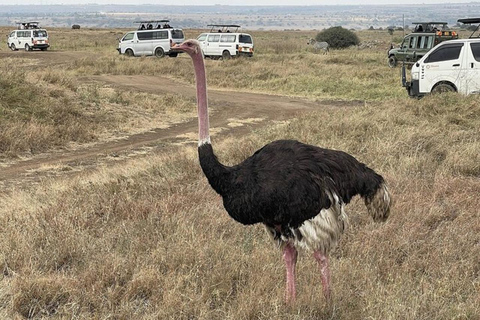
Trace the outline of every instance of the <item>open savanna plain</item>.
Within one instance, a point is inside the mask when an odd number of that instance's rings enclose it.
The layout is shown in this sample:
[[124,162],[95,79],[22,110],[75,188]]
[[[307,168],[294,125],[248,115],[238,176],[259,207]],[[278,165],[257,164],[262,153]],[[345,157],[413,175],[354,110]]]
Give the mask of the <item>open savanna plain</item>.
[[[328,55],[316,54],[305,43],[315,32],[271,31],[253,32],[257,54],[251,59],[207,60],[213,148],[222,162],[236,165],[270,140],[295,139],[318,146],[346,151],[384,176],[395,200],[387,223],[372,223],[361,200],[355,199],[347,207],[350,223],[331,259],[333,296],[329,304],[323,299],[318,267],[310,254],[301,252],[298,265],[298,299],[292,306],[284,303],[284,268],[280,250],[274,246],[261,225],[245,227],[232,221],[223,208],[221,199],[210,188],[199,167],[196,150],[196,109],[193,72],[190,59],[183,54],[176,58],[126,58],[115,51],[117,37],[127,30],[85,30],[51,29],[51,50],[44,52],[11,52],[3,42],[0,47],[0,312],[0,319],[44,318],[61,319],[480,319],[480,97],[451,94],[428,96],[420,100],[409,99],[400,82],[400,70],[387,68],[386,51],[393,38],[385,31],[358,31],[360,41],[371,44],[363,49],[332,50]],[[198,36],[199,30],[186,30],[187,38]],[[7,34],[10,29],[2,27],[0,34]]]

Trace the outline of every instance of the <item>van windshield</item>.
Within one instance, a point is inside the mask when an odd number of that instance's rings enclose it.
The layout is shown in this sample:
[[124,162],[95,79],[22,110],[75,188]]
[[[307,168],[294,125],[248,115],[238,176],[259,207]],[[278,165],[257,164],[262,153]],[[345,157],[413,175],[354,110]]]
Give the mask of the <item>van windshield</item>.
[[241,43],[245,43],[252,44],[252,39],[250,35],[242,34],[240,35],[239,36],[239,42]]
[[34,30],[33,33],[33,37],[46,37],[48,36],[46,30]]
[[172,36],[172,39],[183,39],[184,37],[183,31],[178,29],[173,29],[171,32]]
[[122,41],[131,40],[134,38],[134,33],[128,33],[123,37]]

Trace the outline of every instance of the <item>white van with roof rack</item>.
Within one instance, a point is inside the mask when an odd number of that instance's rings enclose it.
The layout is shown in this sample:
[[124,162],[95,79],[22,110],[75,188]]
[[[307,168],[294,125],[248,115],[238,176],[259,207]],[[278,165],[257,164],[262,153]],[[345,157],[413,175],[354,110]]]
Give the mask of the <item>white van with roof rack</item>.
[[7,43],[8,47],[13,51],[17,51],[19,49],[23,49],[26,51],[31,51],[34,49],[39,49],[43,51],[47,50],[50,46],[49,42],[48,33],[46,29],[39,28],[39,22],[19,22],[17,30],[11,31],[8,36]]
[[239,25],[232,25],[217,24],[213,25],[207,25],[211,28],[210,32],[201,34],[196,38],[200,43],[204,56],[214,59],[222,58],[223,59],[229,59],[230,57],[243,56],[252,57],[254,53],[254,48],[253,39],[250,34],[238,32]]
[[[464,39],[450,40],[442,42],[436,46],[413,65],[411,71],[411,81],[407,81],[405,64],[402,68],[402,84],[407,90],[410,97],[421,97],[430,93],[453,92],[458,92],[464,94],[480,94],[480,37],[473,37],[477,28],[468,39]],[[480,18],[472,18],[468,19],[460,19],[457,21],[465,24],[480,23]]]
[[182,43],[185,39],[182,29],[173,28],[168,24],[170,20],[149,20],[147,21],[139,21],[133,22],[139,24],[138,30],[127,32],[119,41],[117,50],[120,54],[124,54],[128,56],[153,56],[162,57],[166,55],[172,57],[176,57],[178,53],[171,50],[172,45]]

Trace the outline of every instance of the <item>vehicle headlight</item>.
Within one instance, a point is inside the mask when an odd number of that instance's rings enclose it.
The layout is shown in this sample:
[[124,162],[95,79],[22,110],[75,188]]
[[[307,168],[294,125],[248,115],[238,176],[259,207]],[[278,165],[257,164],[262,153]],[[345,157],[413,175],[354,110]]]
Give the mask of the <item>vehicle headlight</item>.
[[419,72],[413,72],[411,73],[412,79],[413,80],[419,80]]

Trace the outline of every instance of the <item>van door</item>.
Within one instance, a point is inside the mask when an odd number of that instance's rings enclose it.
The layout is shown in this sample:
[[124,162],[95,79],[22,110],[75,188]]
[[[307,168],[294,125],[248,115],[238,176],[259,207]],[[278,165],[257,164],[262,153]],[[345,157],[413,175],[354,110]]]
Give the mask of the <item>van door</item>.
[[220,35],[218,34],[209,34],[207,38],[207,44],[204,52],[206,56],[214,55],[212,56],[217,56],[221,55],[220,49],[219,47]]
[[158,55],[157,54],[156,52],[157,48],[161,47],[163,51],[163,54],[160,53],[161,51],[158,54],[159,57],[166,53],[170,52],[170,43],[168,30],[161,30],[157,31],[153,31],[153,37],[152,44],[153,42],[152,50],[152,54]]
[[153,55],[153,51],[154,47],[153,39],[154,31],[146,31],[144,32],[137,32],[138,44],[137,42],[136,47],[138,55]]
[[135,38],[135,34],[134,32],[130,32],[126,34],[125,34],[123,38],[120,41],[119,46],[120,52],[121,54],[125,54],[126,50],[130,48],[135,52],[134,44],[137,40]]
[[33,30],[33,47],[43,49],[41,50],[45,50],[48,46],[49,48],[48,35],[48,34],[46,30]]
[[197,37],[197,41],[199,41],[200,45],[201,48],[204,55],[205,55],[205,51],[207,46],[207,40],[206,42],[207,37],[207,34],[202,34]]
[[248,56],[252,56],[254,47],[252,37],[248,34],[239,34],[238,37],[238,47],[239,53],[245,54]]
[[[9,35],[8,40],[8,47],[9,47],[13,50],[15,47],[16,49],[16,39],[17,39],[16,35],[16,31],[12,31]],[[11,47],[12,44],[14,44],[14,47]]]
[[228,51],[229,55],[236,55],[236,46],[235,42],[236,38],[236,35],[232,34],[224,34],[220,36],[219,51],[222,56],[224,51]]
[[466,83],[467,89],[466,87],[467,94],[473,93],[480,94],[480,42],[470,42],[470,50],[468,50],[467,59],[467,68]]
[[17,34],[18,44],[17,48],[25,49],[26,44],[30,46],[31,46],[31,40],[32,36],[31,35],[32,31],[30,30],[25,30],[21,31],[17,31]]
[[427,93],[431,92],[435,85],[441,82],[448,82],[453,84],[459,93],[464,90],[465,66],[465,62],[463,58],[466,55],[462,53],[464,48],[464,43],[460,42],[456,42],[438,46],[429,54],[420,66],[420,71],[419,88],[420,92]]
[[170,34],[171,32],[171,38],[173,43],[180,44],[185,41],[183,30],[179,29],[171,29]]

